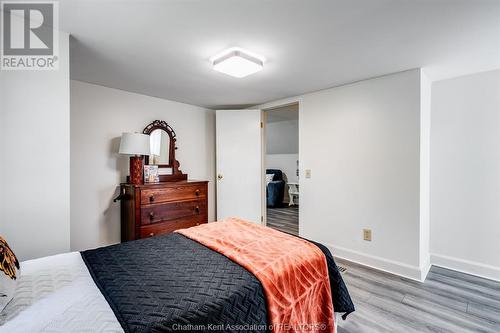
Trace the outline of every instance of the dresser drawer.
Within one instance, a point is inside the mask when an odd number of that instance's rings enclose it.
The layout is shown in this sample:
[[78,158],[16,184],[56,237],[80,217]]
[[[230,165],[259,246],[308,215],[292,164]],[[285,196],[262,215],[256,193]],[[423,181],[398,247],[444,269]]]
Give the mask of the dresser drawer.
[[172,232],[176,230],[190,227],[202,224],[207,222],[205,217],[201,218],[186,218],[154,224],[140,227],[140,238],[144,238]]
[[164,202],[193,199],[204,198],[207,196],[207,188],[206,184],[202,184],[198,185],[178,186],[167,187],[155,189],[143,189],[141,192],[141,205],[146,205]]
[[121,237],[122,241],[134,240],[161,234],[169,233],[176,230],[189,227],[208,222],[208,181],[181,180],[179,181],[165,182],[142,184],[122,184],[120,189],[121,207]]
[[152,224],[188,217],[206,216],[206,200],[194,200],[192,201],[187,201],[164,203],[145,206],[141,207],[141,225],[145,225]]

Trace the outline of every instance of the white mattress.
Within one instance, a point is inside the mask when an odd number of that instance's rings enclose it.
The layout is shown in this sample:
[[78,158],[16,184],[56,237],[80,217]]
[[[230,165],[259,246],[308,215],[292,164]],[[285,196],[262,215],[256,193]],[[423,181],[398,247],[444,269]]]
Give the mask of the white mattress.
[[56,333],[79,332],[93,333],[102,332],[123,332],[123,331],[113,312],[95,284],[79,252],[74,252],[21,262],[21,275],[19,279],[14,298],[0,314],[0,333],[10,333],[25,332],[23,333],[52,332]]

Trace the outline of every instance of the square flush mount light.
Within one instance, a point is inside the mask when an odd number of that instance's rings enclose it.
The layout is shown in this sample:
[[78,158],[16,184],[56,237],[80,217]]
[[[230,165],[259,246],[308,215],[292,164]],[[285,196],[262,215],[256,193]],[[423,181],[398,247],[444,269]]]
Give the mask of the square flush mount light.
[[210,59],[213,65],[213,69],[231,76],[239,78],[242,78],[259,71],[263,69],[264,58],[248,51],[238,48],[230,48],[215,56]]

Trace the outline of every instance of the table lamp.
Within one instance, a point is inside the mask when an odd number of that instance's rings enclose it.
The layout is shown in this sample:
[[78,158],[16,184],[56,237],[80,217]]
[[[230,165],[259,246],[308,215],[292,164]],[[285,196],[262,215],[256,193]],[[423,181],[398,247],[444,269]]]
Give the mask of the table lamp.
[[137,133],[123,133],[121,137],[119,152],[121,154],[130,155],[130,183],[135,184],[143,184],[143,169],[144,155],[150,155],[150,139],[149,135]]

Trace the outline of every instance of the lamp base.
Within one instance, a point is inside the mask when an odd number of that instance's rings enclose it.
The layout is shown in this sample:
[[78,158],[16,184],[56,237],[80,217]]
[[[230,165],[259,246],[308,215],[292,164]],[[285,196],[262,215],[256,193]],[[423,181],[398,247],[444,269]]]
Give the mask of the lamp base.
[[130,183],[136,185],[143,184],[143,165],[144,157],[142,156],[131,156],[130,159]]

